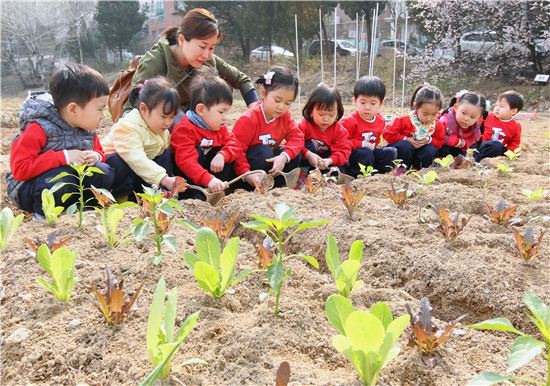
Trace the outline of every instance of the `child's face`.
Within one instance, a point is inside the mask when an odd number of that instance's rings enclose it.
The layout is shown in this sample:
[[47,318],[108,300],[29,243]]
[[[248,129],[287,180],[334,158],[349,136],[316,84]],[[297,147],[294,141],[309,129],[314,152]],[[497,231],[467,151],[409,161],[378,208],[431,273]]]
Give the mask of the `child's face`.
[[265,88],[261,87],[260,89],[260,93],[263,99],[263,108],[267,119],[270,120],[281,117],[283,115],[288,111],[294,101],[295,97],[294,88],[288,87],[283,87],[272,90],[266,92]]
[[212,107],[208,108],[203,104],[199,103],[196,107],[196,111],[199,116],[204,120],[206,124],[211,130],[215,131],[219,131],[221,127],[225,124],[227,117],[227,113],[231,107],[231,105],[227,103],[223,102],[210,106]]
[[169,129],[173,122],[175,114],[172,113],[168,114],[164,114],[163,108],[164,108],[163,104],[161,103],[156,106],[152,109],[149,109],[145,103],[141,102],[139,108],[141,115],[148,127],[152,132],[158,135],[162,134],[165,130]]
[[383,102],[376,96],[359,95],[358,97],[353,99],[353,103],[355,106],[357,111],[362,119],[371,121],[379,112],[383,106]]
[[323,131],[332,125],[333,125],[337,118],[338,114],[338,108],[336,102],[330,110],[325,110],[319,109],[316,105],[313,109],[312,114],[312,118],[316,126],[317,126]]
[[506,99],[502,98],[496,102],[494,109],[494,113],[497,118],[503,120],[507,120],[512,118],[519,111],[516,109],[511,109]]
[[482,114],[482,110],[481,107],[472,104],[467,102],[463,102],[455,108],[455,112],[456,120],[459,126],[463,128],[467,128],[473,125],[478,121]]
[[81,128],[87,131],[95,131],[104,115],[103,113],[107,103],[108,96],[102,96],[91,99],[84,107],[82,107],[75,103],[70,103],[63,109],[65,113],[62,113],[63,118],[73,127]]
[[439,111],[439,107],[436,105],[432,103],[425,103],[415,110],[420,121],[424,124],[430,124],[434,122],[436,118]]

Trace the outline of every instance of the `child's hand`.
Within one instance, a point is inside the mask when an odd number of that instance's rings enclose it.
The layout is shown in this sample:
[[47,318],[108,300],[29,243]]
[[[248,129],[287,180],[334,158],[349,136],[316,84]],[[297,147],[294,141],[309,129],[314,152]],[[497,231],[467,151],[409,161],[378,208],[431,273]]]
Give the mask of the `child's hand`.
[[85,152],[77,149],[73,149],[71,150],[67,150],[67,152],[69,156],[69,162],[70,164],[81,165],[85,163],[86,161],[86,157]]
[[224,158],[223,154],[218,153],[212,160],[210,166],[210,170],[214,173],[218,173],[222,171],[224,167]]
[[271,162],[273,163],[273,167],[269,170],[269,173],[273,175],[277,174],[282,171],[284,167],[287,162],[287,158],[284,154],[280,154],[280,155],[267,159],[266,158],[266,162]]
[[313,168],[318,168],[319,166],[319,162],[320,162],[322,158],[318,155],[310,151],[308,151],[305,156],[305,158],[308,162]]
[[160,181],[160,185],[167,189],[167,190],[171,191],[174,187],[176,180],[176,178],[174,177],[166,176]]
[[83,151],[85,159],[85,161],[88,165],[93,166],[102,160],[100,154],[95,151],[91,150],[86,150],[84,151]]
[[226,186],[227,188],[227,183],[215,177],[208,183],[208,190],[209,188],[211,192],[219,192],[225,190]]
[[260,173],[257,173],[246,176],[245,178],[244,178],[247,183],[254,187],[256,187],[256,185],[260,183],[261,177],[260,178]]
[[333,160],[330,158],[321,158],[319,162],[319,169],[323,170],[327,169],[333,164]]

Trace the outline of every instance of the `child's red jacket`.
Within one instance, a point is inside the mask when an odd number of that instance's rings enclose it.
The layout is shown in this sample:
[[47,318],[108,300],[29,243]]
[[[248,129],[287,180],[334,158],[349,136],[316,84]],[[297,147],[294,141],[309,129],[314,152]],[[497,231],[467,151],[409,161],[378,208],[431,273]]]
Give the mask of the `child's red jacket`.
[[[413,125],[409,116],[405,115],[406,116],[399,117],[394,120],[393,124],[385,129],[382,134],[385,140],[390,144],[392,144],[401,140],[404,140],[408,137],[412,137],[416,131],[415,127]],[[431,141],[429,142],[437,148],[442,146],[444,141],[445,129],[442,123],[438,121],[436,121],[434,132],[431,135]]]
[[[299,125],[300,130],[304,133],[304,141],[313,141],[322,149],[331,151],[330,159],[332,159],[334,166],[342,166],[347,162],[351,153],[351,143],[348,138],[348,132],[338,121],[323,131],[316,125],[310,123],[307,119],[303,119]],[[302,155],[305,156],[309,150],[304,146],[301,151]]]
[[491,111],[485,121],[485,127],[482,139],[482,141],[499,141],[508,150],[513,151],[520,147],[521,139],[521,133],[522,129],[519,123],[512,119],[505,121],[498,119]]
[[359,112],[354,112],[354,113],[343,118],[340,122],[347,130],[354,150],[364,146],[364,141],[368,141],[376,146],[379,142],[386,123],[384,117],[378,113],[371,122],[367,121],[360,117]]

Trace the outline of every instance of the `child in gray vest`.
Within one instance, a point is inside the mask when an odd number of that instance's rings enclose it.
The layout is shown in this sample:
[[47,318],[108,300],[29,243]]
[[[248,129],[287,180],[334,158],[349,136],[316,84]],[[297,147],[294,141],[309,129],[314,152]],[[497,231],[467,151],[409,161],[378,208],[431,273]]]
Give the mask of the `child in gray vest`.
[[[69,64],[52,75],[49,85],[50,92],[30,93],[22,107],[19,115],[21,131],[11,144],[10,163],[10,171],[7,175],[7,193],[17,206],[26,211],[35,213],[35,219],[43,219],[41,194],[44,189],[51,188],[58,182],[77,183],[74,170],[68,164],[85,164],[92,165],[102,170],[105,174],[96,173],[84,179],[85,187],[93,186],[110,190],[114,179],[114,171],[105,163],[105,156],[96,133],[97,128],[102,118],[109,91],[108,85],[102,76],[92,68],[78,64]],[[61,199],[64,194],[73,192],[76,188],[72,185],[67,184],[53,193],[57,205],[69,206],[75,201],[75,196],[63,203]],[[53,182],[49,180],[64,171],[70,174]]]

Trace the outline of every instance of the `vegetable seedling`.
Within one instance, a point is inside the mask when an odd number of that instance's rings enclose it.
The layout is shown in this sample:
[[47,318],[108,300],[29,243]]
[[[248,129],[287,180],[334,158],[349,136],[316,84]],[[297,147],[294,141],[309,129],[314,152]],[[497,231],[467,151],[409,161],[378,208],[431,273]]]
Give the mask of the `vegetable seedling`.
[[108,245],[115,248],[125,243],[134,231],[134,227],[128,228],[118,239],[118,231],[120,222],[125,214],[123,209],[137,206],[136,204],[131,202],[117,203],[111,193],[105,189],[99,189],[92,186],[91,187],[92,192],[101,207],[93,209],[100,215],[101,225],[98,225],[98,229],[104,236]]
[[455,159],[454,158],[451,154],[450,154],[443,158],[436,158],[433,162],[439,165],[440,165],[441,169],[445,170],[449,168],[453,163]]
[[497,172],[502,176],[506,176],[511,173],[514,169],[508,165],[504,163],[500,163],[496,165]]
[[340,188],[342,196],[342,200],[345,206],[348,211],[349,218],[353,221],[353,214],[357,208],[359,204],[364,197],[366,193],[366,189],[364,188],[355,190],[347,180],[344,184],[340,185]]
[[326,262],[334,280],[339,294],[347,298],[348,298],[353,291],[362,287],[365,283],[361,280],[357,280],[363,258],[363,243],[361,240],[357,240],[352,243],[349,253],[349,258],[341,263],[336,239],[330,234],[327,239]]
[[516,247],[521,258],[525,261],[529,261],[535,256],[544,236],[544,231],[541,231],[537,241],[535,238],[534,231],[532,227],[528,227],[525,231],[523,235],[516,230],[512,230],[516,241]]
[[521,219],[517,218],[512,218],[516,211],[519,205],[508,206],[505,200],[501,198],[494,209],[486,204],[487,209],[489,214],[489,217],[494,223],[505,226],[510,225],[515,225],[521,222]]
[[401,189],[396,190],[393,181],[391,183],[391,190],[385,192],[385,195],[389,197],[393,201],[395,205],[399,207],[403,207],[408,199],[414,194],[414,191],[408,189],[409,185],[408,183],[405,183]]
[[24,215],[20,214],[14,217],[13,213],[11,209],[5,206],[0,213],[0,251],[5,250],[7,246],[10,239],[24,220]]
[[372,166],[371,165],[367,166],[364,165],[360,163],[358,163],[361,175],[364,177],[368,177],[378,172],[379,171]]
[[437,180],[439,176],[436,171],[431,170],[421,176],[418,172],[413,172],[413,175],[419,180],[420,184],[416,190],[417,195],[418,209],[418,223],[424,222],[421,215],[422,209],[425,205],[424,194],[426,190],[430,187],[433,182]]
[[52,279],[51,283],[42,277],[36,278],[37,283],[49,291],[60,301],[65,303],[69,301],[75,281],[74,276],[75,262],[78,254],[64,247],[56,249],[52,254],[45,243],[38,247],[36,254],[37,261],[44,270]]
[[46,241],[42,241],[41,239],[37,237],[33,239],[26,238],[27,243],[35,253],[40,246],[40,245],[45,244],[50,252],[53,252],[66,244],[70,240],[69,236],[68,238],[61,239],[57,242],[57,232],[52,232],[47,235]]
[[55,206],[55,199],[53,193],[49,189],[45,189],[41,191],[42,209],[47,222],[51,225],[56,224],[59,220],[59,215],[63,212],[64,208],[63,206]]
[[199,217],[198,219],[202,224],[202,225],[211,229],[215,232],[221,243],[225,243],[225,242],[233,233],[239,222],[238,223],[239,213],[227,213],[223,212],[217,216],[209,217],[211,218]]
[[532,191],[528,189],[524,189],[521,191],[523,195],[527,197],[527,199],[531,202],[538,202],[548,194],[548,191],[541,187],[537,189],[533,191]]
[[460,214],[456,213],[451,216],[449,211],[442,205],[438,204],[433,208],[435,212],[439,217],[440,224],[429,224],[429,227],[440,232],[447,241],[451,242],[455,240],[463,230],[471,218],[472,217],[466,218],[464,217],[460,218]]

